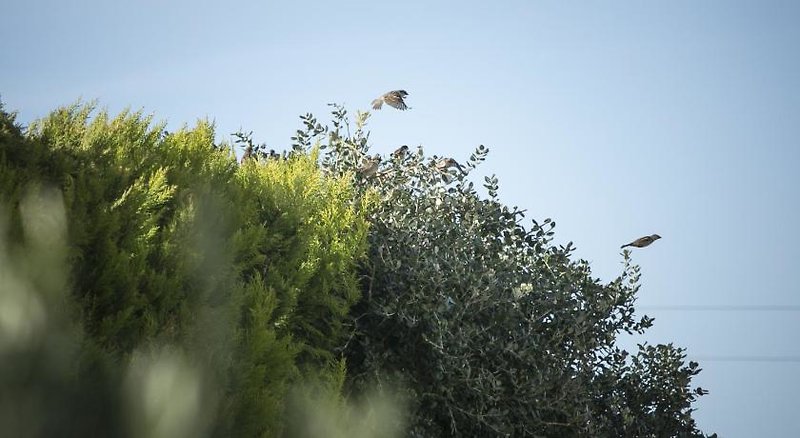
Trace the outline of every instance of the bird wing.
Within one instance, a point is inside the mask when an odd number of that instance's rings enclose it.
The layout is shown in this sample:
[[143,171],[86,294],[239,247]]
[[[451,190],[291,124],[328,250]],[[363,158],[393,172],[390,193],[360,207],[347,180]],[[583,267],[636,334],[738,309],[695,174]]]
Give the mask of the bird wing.
[[386,103],[391,106],[399,110],[405,110],[408,108],[407,106],[403,101],[401,97],[394,96],[390,96],[385,99]]

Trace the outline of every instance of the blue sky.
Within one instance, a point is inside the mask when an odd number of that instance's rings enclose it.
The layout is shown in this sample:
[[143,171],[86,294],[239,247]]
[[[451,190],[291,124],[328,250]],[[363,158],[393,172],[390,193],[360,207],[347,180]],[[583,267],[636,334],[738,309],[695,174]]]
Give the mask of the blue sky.
[[[527,209],[531,217],[557,220],[557,241],[573,241],[599,278],[610,280],[620,269],[619,245],[644,234],[659,233],[664,239],[633,255],[644,271],[639,306],[657,321],[645,340],[685,345],[705,370],[695,381],[712,392],[699,403],[696,416],[702,429],[725,437],[800,436],[800,422],[795,419],[800,380],[800,343],[794,337],[800,328],[800,287],[795,279],[800,217],[800,3],[770,1],[440,2],[418,1],[269,2],[135,1],[4,1],[0,30],[0,96],[8,109],[17,110],[23,123],[79,98],[96,99],[113,113],[129,106],[153,113],[174,127],[206,117],[215,120],[221,139],[242,127],[273,148],[283,148],[307,111],[327,121],[327,102],[343,103],[354,113],[384,91],[400,88],[409,91],[410,112],[387,110],[374,113],[370,123],[374,151],[387,153],[401,144],[424,144],[428,152],[464,160],[479,143],[490,147],[489,161],[474,176],[498,174],[504,201]],[[725,310],[674,310],[664,306],[743,306]]]

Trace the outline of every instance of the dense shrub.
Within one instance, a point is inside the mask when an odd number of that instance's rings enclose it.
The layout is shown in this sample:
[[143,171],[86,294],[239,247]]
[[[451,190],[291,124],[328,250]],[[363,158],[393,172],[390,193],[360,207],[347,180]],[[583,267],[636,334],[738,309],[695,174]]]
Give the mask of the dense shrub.
[[[63,204],[65,226],[66,302],[81,331],[77,343],[97,361],[113,370],[135,361],[139,369],[163,356],[170,363],[190,363],[197,367],[197,381],[204,399],[197,411],[217,420],[206,422],[218,436],[275,436],[282,430],[285,400],[292,383],[307,380],[342,382],[341,354],[335,350],[347,335],[342,323],[359,295],[354,267],[366,249],[364,205],[355,202],[349,179],[322,176],[313,154],[294,154],[286,160],[250,161],[239,167],[230,149],[215,144],[213,128],[205,121],[171,134],[140,113],[125,112],[114,118],[83,104],[57,110],[22,133],[9,114],[3,113],[0,153],[0,200],[8,223],[3,240],[21,248],[33,241],[20,205],[28,196],[38,200],[41,189],[58,194],[56,204]],[[39,279],[60,267],[41,262]],[[176,346],[177,353],[159,353],[163,346]]]
[[[690,389],[690,378],[699,371],[696,363],[685,364],[683,351],[670,345],[645,346],[633,356],[614,345],[619,333],[642,332],[652,325],[652,318],[634,318],[634,302],[639,286],[639,271],[624,251],[622,275],[606,285],[592,277],[588,262],[574,259],[572,242],[562,247],[551,244],[555,223],[549,219],[525,227],[523,212],[499,202],[497,178],[487,177],[483,186],[488,196],[481,196],[468,176],[489,153],[480,145],[460,167],[439,156],[426,157],[422,147],[384,157],[377,174],[358,179],[362,189],[374,190],[382,201],[371,212],[369,260],[363,265],[363,299],[352,311],[356,334],[347,349],[349,386],[353,392],[387,382],[404,385],[413,404],[411,434],[415,436],[664,436],[699,434],[689,408],[701,390]],[[336,108],[331,130],[321,131],[314,120],[307,117],[307,131],[298,137],[322,142],[326,149],[325,170],[336,176],[358,169],[369,156],[365,123],[369,114],[359,113],[352,134],[344,109]]]

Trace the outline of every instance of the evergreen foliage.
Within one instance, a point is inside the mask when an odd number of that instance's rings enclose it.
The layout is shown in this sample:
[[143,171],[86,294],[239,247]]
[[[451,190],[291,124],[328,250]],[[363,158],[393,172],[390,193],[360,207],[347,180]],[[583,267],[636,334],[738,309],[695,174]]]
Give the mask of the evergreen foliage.
[[59,109],[29,127],[24,137],[10,114],[3,113],[0,155],[0,199],[10,223],[5,239],[19,246],[30,241],[19,204],[32,186],[54,187],[64,194],[69,297],[73,315],[79,320],[85,348],[113,363],[128,363],[132,357],[151,350],[158,357],[158,345],[178,345],[192,361],[197,361],[214,389],[208,396],[219,409],[213,431],[220,436],[276,436],[282,431],[284,402],[291,384],[306,379],[341,380],[340,354],[334,351],[346,335],[342,322],[359,295],[354,267],[365,251],[367,224],[363,216],[365,206],[355,202],[348,179],[325,177],[319,172],[314,155],[294,154],[288,159],[248,163],[240,168],[229,149],[215,145],[213,128],[205,121],[171,134],[140,113],[125,112],[113,118],[87,104]]

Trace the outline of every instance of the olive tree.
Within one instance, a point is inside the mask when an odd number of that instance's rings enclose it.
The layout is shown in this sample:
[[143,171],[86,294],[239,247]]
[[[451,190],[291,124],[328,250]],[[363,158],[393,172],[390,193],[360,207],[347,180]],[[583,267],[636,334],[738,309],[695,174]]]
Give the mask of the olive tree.
[[[462,165],[443,157],[426,155],[422,145],[414,149],[403,147],[384,157],[370,155],[369,134],[365,128],[369,113],[359,112],[352,124],[344,107],[334,105],[331,127],[322,126],[311,114],[302,117],[305,127],[294,137],[296,149],[316,144],[323,149],[323,170],[338,177],[350,174],[362,195],[371,194],[380,200],[370,211],[369,254],[361,269],[363,298],[352,310],[352,335],[342,348],[348,363],[348,388],[354,395],[374,385],[400,387],[409,404],[410,436],[701,436],[691,416],[691,403],[705,391],[691,388],[691,378],[700,371],[696,363],[685,364],[684,350],[671,345],[643,346],[632,354],[615,345],[621,333],[641,333],[653,324],[652,318],[635,316],[634,304],[640,285],[639,268],[632,263],[628,251],[622,253],[622,273],[608,284],[592,277],[589,263],[573,256],[574,244],[556,245],[553,241],[555,222],[550,219],[525,221],[524,211],[504,205],[498,197],[498,179],[494,176],[483,179],[483,191],[474,185],[472,173],[488,155],[488,148],[479,145]],[[380,162],[375,172],[367,171],[370,162]]]

